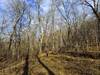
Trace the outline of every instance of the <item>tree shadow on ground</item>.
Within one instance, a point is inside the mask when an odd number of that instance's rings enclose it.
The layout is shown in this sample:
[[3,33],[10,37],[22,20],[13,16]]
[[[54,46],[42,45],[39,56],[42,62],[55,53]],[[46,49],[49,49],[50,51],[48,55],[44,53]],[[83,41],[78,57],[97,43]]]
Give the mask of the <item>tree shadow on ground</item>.
[[47,70],[48,74],[49,75],[55,75],[53,71],[52,71],[42,62],[38,56],[37,55],[38,62]]
[[28,72],[29,68],[29,64],[28,59],[29,61],[29,55],[27,53],[25,60],[25,64],[23,68],[23,74],[21,75],[29,75],[29,70]]

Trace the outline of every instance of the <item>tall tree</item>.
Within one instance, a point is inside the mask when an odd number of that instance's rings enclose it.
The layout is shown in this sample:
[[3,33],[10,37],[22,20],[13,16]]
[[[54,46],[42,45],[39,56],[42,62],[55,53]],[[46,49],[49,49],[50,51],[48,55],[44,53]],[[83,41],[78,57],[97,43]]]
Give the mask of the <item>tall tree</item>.
[[[99,10],[100,6],[99,5],[100,1],[98,0],[90,0],[90,2],[87,0],[82,0],[82,3],[87,6],[90,7],[93,12],[93,13],[96,17],[98,21],[98,24],[96,25],[97,29],[97,34],[98,42],[100,42],[100,17],[99,12],[100,14]],[[93,4],[92,5],[92,3],[93,3]]]

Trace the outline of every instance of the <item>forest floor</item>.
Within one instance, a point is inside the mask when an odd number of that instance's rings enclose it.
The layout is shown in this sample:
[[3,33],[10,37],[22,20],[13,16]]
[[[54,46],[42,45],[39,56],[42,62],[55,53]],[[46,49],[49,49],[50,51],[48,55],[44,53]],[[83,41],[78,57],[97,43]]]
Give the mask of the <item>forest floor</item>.
[[[45,54],[41,54],[39,57],[43,64],[44,63],[54,74],[55,75],[100,75],[100,59],[96,59],[84,57],[76,57],[72,55],[71,57],[71,55],[59,54],[49,54],[47,57]],[[25,62],[23,59],[22,61],[18,61],[20,62],[10,64],[10,66],[8,66],[8,67],[1,70],[0,71],[0,75],[22,75],[23,71],[24,63]],[[35,62],[38,60],[30,60],[29,63],[29,71],[28,69],[29,75],[51,75],[47,73],[49,72],[38,62]]]

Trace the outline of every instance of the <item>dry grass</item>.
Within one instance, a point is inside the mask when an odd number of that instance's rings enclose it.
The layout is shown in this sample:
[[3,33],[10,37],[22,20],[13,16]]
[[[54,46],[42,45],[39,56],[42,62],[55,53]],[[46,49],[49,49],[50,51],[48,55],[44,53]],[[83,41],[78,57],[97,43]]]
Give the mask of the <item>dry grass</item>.
[[[56,75],[100,75],[100,59],[85,58],[83,57],[76,57],[65,55],[58,54],[58,55],[49,54],[48,58],[45,54],[44,54],[40,56],[40,58],[45,65],[47,65],[50,70],[52,70],[55,74]],[[2,70],[0,70],[0,75],[22,75],[23,71],[23,66],[24,62],[25,61],[21,62],[17,64],[18,63],[13,63],[12,66],[10,65],[12,67],[8,67]],[[41,65],[37,62],[35,61],[30,61],[29,64],[30,64],[29,67],[29,73],[32,75],[48,75],[47,70]],[[16,64],[18,65],[13,65]]]

